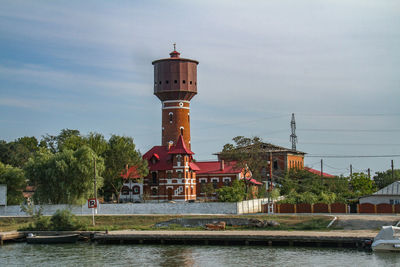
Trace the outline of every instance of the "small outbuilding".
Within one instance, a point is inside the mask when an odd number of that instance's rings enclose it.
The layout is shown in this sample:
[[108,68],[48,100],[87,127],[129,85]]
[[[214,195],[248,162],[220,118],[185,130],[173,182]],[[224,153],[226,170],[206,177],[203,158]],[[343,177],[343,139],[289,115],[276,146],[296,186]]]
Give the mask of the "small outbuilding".
[[375,205],[384,203],[392,205],[396,204],[400,204],[400,181],[397,181],[383,188],[376,192],[371,195],[365,196],[359,198],[359,203],[361,204],[368,203],[375,204]]

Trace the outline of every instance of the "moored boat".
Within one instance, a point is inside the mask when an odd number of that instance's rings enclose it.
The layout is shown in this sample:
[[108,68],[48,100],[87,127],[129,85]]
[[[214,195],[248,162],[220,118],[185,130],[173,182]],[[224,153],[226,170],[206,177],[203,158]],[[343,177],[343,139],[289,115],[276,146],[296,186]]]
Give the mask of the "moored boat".
[[27,243],[32,244],[47,244],[66,243],[76,243],[79,237],[79,234],[60,235],[46,236],[38,236],[31,234],[29,234],[26,238]]
[[400,251],[400,227],[392,226],[382,226],[381,230],[374,239],[374,241],[371,246],[372,250],[375,251]]

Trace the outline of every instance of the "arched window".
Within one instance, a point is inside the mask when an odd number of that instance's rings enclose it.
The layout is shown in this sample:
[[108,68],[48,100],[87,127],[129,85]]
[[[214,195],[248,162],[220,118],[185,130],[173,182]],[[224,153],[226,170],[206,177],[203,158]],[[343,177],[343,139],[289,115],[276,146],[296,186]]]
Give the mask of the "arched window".
[[152,188],[152,195],[157,195],[158,191],[157,192],[157,188]]
[[184,127],[180,127],[180,133],[183,137],[183,133]]
[[157,184],[157,173],[156,172],[152,172],[152,184]]
[[173,119],[173,112],[170,112],[169,115],[169,122],[172,123]]

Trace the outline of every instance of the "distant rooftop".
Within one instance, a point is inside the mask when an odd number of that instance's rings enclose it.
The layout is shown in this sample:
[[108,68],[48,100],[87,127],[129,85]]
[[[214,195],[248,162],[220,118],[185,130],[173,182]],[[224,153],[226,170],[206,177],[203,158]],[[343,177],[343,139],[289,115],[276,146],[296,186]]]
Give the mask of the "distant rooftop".
[[374,193],[372,194],[375,195],[400,195],[400,181],[397,181],[385,187]]

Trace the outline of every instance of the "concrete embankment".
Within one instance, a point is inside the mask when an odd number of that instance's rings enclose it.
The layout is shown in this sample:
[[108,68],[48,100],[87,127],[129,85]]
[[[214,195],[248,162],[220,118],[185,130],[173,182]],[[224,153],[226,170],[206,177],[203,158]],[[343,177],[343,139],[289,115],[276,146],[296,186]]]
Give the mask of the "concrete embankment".
[[365,247],[365,241],[373,239],[376,235],[376,231],[332,231],[328,232],[314,231],[218,231],[214,232],[206,231],[115,231],[108,233],[98,233],[94,235],[93,241],[102,244],[195,244],[199,245],[203,244],[210,245],[255,245],[278,246],[313,246],[348,247]]
[[[256,231],[139,231],[123,230],[125,231],[99,232],[82,231],[66,232],[56,232],[50,231],[34,233],[44,235],[51,235],[77,233],[81,235],[80,240],[84,240],[94,242],[101,244],[183,244],[206,245],[253,245],[276,246],[313,246],[318,247],[322,246],[335,247],[345,247],[362,248],[366,246],[365,241],[373,239],[376,235],[376,231],[365,230],[353,231],[331,231],[327,232],[317,231],[266,231],[262,230]],[[5,241],[23,241],[28,232],[5,232],[0,234],[1,244]]]

